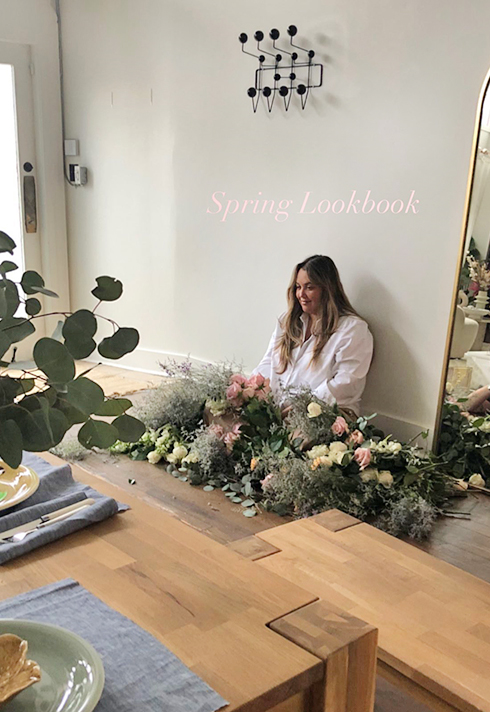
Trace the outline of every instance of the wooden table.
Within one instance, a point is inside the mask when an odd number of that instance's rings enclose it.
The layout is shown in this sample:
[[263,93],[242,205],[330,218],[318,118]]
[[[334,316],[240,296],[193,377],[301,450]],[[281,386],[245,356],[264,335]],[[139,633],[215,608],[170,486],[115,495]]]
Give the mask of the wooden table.
[[367,621],[379,629],[378,672],[437,711],[490,712],[490,584],[475,577],[412,546],[336,510],[274,528],[232,545],[234,549],[255,562],[258,568],[280,575],[287,581],[296,582],[323,600]]
[[[258,566],[252,561],[201,534],[172,516],[137,499],[72,465],[75,478],[106,494],[127,502],[131,510],[37,550],[0,568],[0,600],[70,576],[108,604],[140,625],[164,643],[189,667],[229,702],[228,711],[257,712],[273,709],[277,712],[372,712],[374,696],[377,630],[333,605],[318,600],[318,596]],[[61,463],[56,457],[42,455],[54,463]]]

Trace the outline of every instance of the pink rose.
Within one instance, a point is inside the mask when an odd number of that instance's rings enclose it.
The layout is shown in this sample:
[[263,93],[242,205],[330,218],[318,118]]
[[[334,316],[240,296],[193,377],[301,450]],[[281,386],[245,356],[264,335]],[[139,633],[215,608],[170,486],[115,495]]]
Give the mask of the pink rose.
[[209,426],[208,430],[215,434],[218,438],[223,439],[225,434],[225,432],[223,426],[219,424],[215,423],[214,423]]
[[348,443],[357,445],[361,445],[364,441],[364,437],[361,431],[357,430],[354,430],[350,435],[347,441]]
[[337,436],[341,436],[345,433],[348,433],[349,431],[348,425],[346,421],[342,416],[338,416],[331,427],[332,432]]
[[247,381],[246,377],[239,373],[235,374],[233,374],[230,379],[230,383],[234,383],[243,384]]
[[260,389],[256,391],[255,395],[258,400],[263,401],[267,399],[268,395],[268,391],[267,391],[263,389]]
[[224,442],[229,450],[231,451],[234,443],[240,436],[232,431],[229,431],[224,437]]
[[241,431],[240,431],[242,424],[243,423],[235,423],[232,428],[232,430],[231,432],[239,437],[241,435]]
[[254,397],[255,393],[255,389],[252,385],[247,385],[242,391],[242,396],[246,399],[250,399]]
[[234,382],[227,388],[226,395],[227,399],[230,400],[234,401],[238,399],[242,392],[242,390],[241,386],[238,382]]
[[248,381],[249,385],[256,389],[260,388],[264,383],[265,382],[265,378],[259,373],[260,374],[256,374],[252,375]]
[[360,470],[364,470],[371,462],[371,452],[369,448],[364,448],[360,447],[355,450],[354,455],[354,459],[360,467]]

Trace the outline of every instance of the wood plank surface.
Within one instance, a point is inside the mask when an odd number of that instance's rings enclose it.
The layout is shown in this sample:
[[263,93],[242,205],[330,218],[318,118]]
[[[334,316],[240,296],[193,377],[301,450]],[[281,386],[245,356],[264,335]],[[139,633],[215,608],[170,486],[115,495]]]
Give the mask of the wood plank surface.
[[[230,703],[229,710],[266,710],[307,689],[323,678],[323,664],[320,659],[269,628],[270,621],[312,602],[317,598],[294,584],[286,582],[165,513],[72,466],[75,478],[130,505],[131,510],[45,546],[2,566],[0,570],[0,599],[6,598],[70,576],[117,611],[133,620],[160,640]],[[54,462],[62,462],[53,456],[44,456]]]
[[324,601],[331,603],[379,628],[379,660],[428,693],[426,703],[432,696],[444,701],[448,706],[465,712],[490,712],[490,588],[489,584],[408,544],[363,523],[334,532],[316,522],[316,516],[287,524],[255,535],[282,551],[257,561],[254,565],[280,575],[290,582],[297,581]]
[[[124,491],[166,511],[200,532],[221,543],[226,543],[250,536],[259,531],[278,525],[291,520],[269,512],[262,512],[259,517],[243,517],[243,507],[230,502],[219,488],[205,493],[200,486],[192,486],[167,473],[163,464],[152,465],[147,461],[134,461],[126,456],[118,456],[105,453],[90,453],[81,464],[82,468],[125,490]],[[129,480],[137,482],[133,485],[129,484]]]

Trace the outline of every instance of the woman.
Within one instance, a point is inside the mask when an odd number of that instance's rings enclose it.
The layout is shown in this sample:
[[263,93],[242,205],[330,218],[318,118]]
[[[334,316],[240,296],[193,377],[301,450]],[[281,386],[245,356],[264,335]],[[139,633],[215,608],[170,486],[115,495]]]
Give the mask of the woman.
[[[308,385],[317,397],[331,404],[337,402],[339,407],[360,414],[360,401],[373,354],[373,339],[366,322],[359,317],[346,296],[336,266],[330,257],[315,254],[296,266],[287,292],[288,310],[279,317],[267,350],[262,360],[252,373],[259,373],[270,379],[271,388],[279,396],[282,387]],[[283,416],[290,409],[283,399]]]

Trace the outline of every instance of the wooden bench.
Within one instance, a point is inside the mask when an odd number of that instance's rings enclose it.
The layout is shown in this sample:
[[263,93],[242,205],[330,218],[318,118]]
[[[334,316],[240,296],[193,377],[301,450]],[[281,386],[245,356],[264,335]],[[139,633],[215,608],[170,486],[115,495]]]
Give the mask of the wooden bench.
[[[223,545],[212,540],[170,515],[73,466],[75,478],[130,505],[131,510],[58,541],[0,567],[0,600],[69,577],[74,578],[95,595],[149,631],[230,703],[226,712],[372,712],[374,701],[377,629],[337,606],[319,600],[318,596],[268,571]],[[51,462],[61,462],[52,456],[46,456]]]
[[298,583],[329,605],[335,605],[379,628],[378,673],[436,711],[490,712],[490,584],[483,581],[410,545],[336,510],[267,530],[231,545],[237,552],[254,561],[257,567],[282,576],[285,580]]

